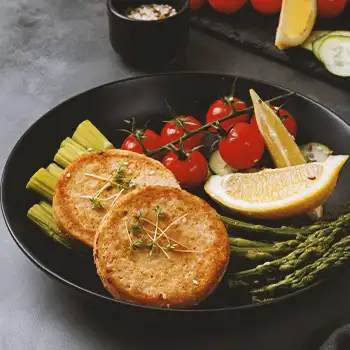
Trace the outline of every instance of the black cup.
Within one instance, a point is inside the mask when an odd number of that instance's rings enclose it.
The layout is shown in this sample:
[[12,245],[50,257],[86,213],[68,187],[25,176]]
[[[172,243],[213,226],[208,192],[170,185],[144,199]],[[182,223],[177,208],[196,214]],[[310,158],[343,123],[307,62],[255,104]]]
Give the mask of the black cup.
[[[190,15],[189,0],[145,0],[141,1],[135,0],[108,0],[108,10],[110,41],[115,51],[126,61],[131,65],[136,66],[152,68],[167,66],[171,64],[184,56],[188,41],[189,31],[189,21]],[[129,8],[134,8],[140,5],[154,3],[163,4],[167,4],[176,9],[177,13],[176,15],[159,20],[149,21],[132,19],[127,17],[126,13]]]

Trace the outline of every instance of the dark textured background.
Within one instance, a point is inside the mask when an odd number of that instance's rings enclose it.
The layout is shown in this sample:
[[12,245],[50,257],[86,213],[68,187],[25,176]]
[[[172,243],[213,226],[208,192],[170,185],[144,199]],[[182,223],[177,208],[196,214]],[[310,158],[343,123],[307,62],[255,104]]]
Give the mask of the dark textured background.
[[[311,52],[299,47],[283,51],[276,48],[274,44],[279,15],[268,16],[261,14],[256,11],[248,4],[241,10],[235,14],[229,15],[216,12],[208,5],[203,7],[200,11],[196,12],[192,19],[192,24],[210,34],[226,40],[241,47],[292,67],[312,76],[347,90],[350,91],[350,79],[335,76],[329,73]],[[350,5],[342,14],[335,19],[318,19],[315,25],[314,29],[323,30],[350,30]]]
[[[244,323],[240,316],[232,315],[225,328],[220,329],[211,323],[211,318],[203,318],[200,322],[187,324],[185,315],[182,322],[171,322],[164,325],[157,323],[158,317],[142,320],[133,313],[121,313],[118,309],[106,310],[46,276],[28,261],[13,242],[4,224],[0,221],[0,350],[117,349],[193,349],[284,350],[312,349],[310,341],[314,344],[331,330],[329,323],[346,321],[345,315],[350,312],[350,280],[347,276],[305,297],[283,305],[266,314],[256,311]],[[124,65],[111,49],[107,35],[107,22],[104,0],[0,0],[0,144],[0,168],[4,166],[7,156],[17,140],[27,127],[49,109],[70,96],[95,86],[118,79],[141,74]],[[203,70],[244,75],[280,84],[309,96],[332,108],[343,118],[350,122],[350,97],[348,93],[279,64],[244,51],[196,31],[192,31],[185,70]]]

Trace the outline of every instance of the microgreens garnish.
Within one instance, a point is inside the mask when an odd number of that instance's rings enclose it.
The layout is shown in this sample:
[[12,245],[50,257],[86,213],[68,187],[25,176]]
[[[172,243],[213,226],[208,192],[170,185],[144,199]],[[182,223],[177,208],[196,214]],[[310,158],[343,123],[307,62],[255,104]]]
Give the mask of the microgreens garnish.
[[153,245],[152,241],[151,243],[148,243],[143,240],[143,239],[139,239],[132,242],[132,244],[130,246],[130,250],[134,250],[133,251],[137,249],[137,248],[146,247],[152,247]]
[[93,209],[102,209],[103,207],[101,203],[97,198],[93,197],[89,198],[89,199],[92,204]]
[[154,208],[154,212],[155,211],[157,216],[160,217],[158,216],[162,216],[166,214],[164,210],[158,205]]
[[[158,205],[154,208],[154,210],[156,214],[156,223],[154,233],[153,242],[156,241],[158,230],[159,221],[159,217],[165,215],[165,213],[163,209]],[[150,251],[150,255],[152,255],[153,249],[153,244]]]
[[[135,186],[135,185],[131,179],[125,176],[125,171],[124,164],[123,162],[118,164],[116,168],[114,169],[113,173],[109,178],[89,173],[87,173],[84,175],[90,177],[106,182],[94,195],[90,196],[82,196],[79,198],[86,198],[90,200],[94,209],[103,209],[101,202],[109,201],[113,199],[113,205],[117,199],[118,199],[122,192],[126,190],[126,191]],[[119,189],[119,193],[113,195],[106,198],[100,199],[99,197],[103,191],[110,189],[112,187]]]
[[142,227],[139,225],[132,224],[130,227],[131,230],[136,237],[140,232],[141,230],[142,232]]
[[165,247],[167,249],[173,249],[177,247],[177,244],[171,243],[172,242],[168,243]]
[[113,181],[110,183],[115,186],[119,189],[129,190],[134,185],[130,178],[127,178],[125,175],[125,171],[124,164],[120,162],[114,171],[114,174]]
[[[165,256],[170,259],[169,254],[165,251],[170,250],[175,252],[196,253],[197,251],[189,248],[171,237],[166,233],[169,229],[187,216],[187,214],[185,214],[173,221],[165,228],[160,227],[160,220],[167,213],[158,205],[152,208],[156,215],[155,223],[152,221],[144,217],[144,211],[140,210],[132,217],[134,221],[129,228],[126,223],[126,229],[130,243],[129,247],[131,251],[135,251],[138,248],[149,248],[150,250],[149,254],[152,255],[152,253],[157,246]],[[140,236],[144,234],[148,237],[147,241]],[[152,229],[145,226],[146,224],[151,225]],[[165,241],[165,243],[160,242],[162,237]],[[132,240],[134,236],[136,240]]]

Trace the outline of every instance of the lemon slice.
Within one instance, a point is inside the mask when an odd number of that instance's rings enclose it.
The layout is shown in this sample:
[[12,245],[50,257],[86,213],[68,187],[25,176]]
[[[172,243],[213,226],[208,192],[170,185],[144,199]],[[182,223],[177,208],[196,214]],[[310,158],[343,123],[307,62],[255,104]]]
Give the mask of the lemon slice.
[[275,45],[280,49],[301,45],[309,36],[314,26],[317,15],[317,0],[283,0],[283,2],[276,36]]
[[339,172],[347,160],[349,156],[330,156],[325,162],[319,163],[310,163],[297,166],[277,169],[268,169],[257,173],[245,174],[239,173],[221,176],[211,176],[205,185],[205,191],[215,200],[230,209],[245,215],[268,219],[275,219],[307,213],[318,207],[326,201],[332,193],[336,184]]

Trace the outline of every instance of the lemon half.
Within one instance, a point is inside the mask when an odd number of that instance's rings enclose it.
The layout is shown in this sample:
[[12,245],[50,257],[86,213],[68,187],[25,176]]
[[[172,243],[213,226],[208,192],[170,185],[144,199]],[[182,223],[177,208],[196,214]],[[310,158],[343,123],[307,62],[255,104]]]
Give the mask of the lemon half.
[[259,218],[270,219],[277,219],[307,213],[321,205],[327,200],[334,190],[341,169],[347,160],[348,156],[330,156],[325,162],[319,163],[310,163],[297,166],[275,169],[269,169],[257,173],[245,174],[239,173],[220,176],[211,176],[205,185],[205,190],[212,198],[226,207],[234,211],[242,214]]

